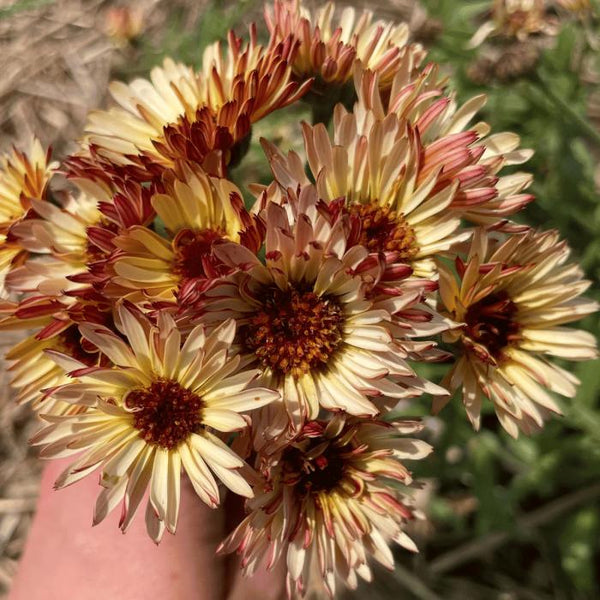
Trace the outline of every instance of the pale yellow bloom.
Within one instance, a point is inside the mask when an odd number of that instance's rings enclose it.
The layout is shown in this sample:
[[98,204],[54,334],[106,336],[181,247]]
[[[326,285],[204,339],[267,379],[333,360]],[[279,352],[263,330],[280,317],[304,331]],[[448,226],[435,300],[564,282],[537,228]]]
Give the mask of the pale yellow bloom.
[[[100,358],[98,351],[88,352],[82,344],[82,339],[77,326],[66,321],[62,329],[53,335],[40,339],[38,335],[29,336],[9,350],[5,357],[10,365],[8,369],[11,375],[11,385],[16,391],[18,401],[24,403],[30,403],[33,409],[45,414],[56,415],[81,412],[85,409],[48,396],[43,393],[45,389],[69,383],[71,380],[46,351],[51,350],[65,353],[90,366],[98,365]],[[27,325],[25,321],[23,328]]]
[[[420,172],[422,146],[414,131],[406,127],[405,123],[393,113],[380,120],[370,111],[358,116],[337,105],[334,115],[333,140],[321,123],[314,126],[304,125],[305,146],[310,170],[315,179],[318,196],[329,203],[343,197],[348,212],[360,219],[362,226],[361,243],[374,252],[386,252],[395,254],[395,262],[408,263],[418,277],[431,278],[435,272],[434,256],[465,236],[459,232],[460,219],[458,214],[448,209],[457,186],[448,185],[436,192],[434,188],[440,171]],[[267,147],[276,180],[284,187],[292,185],[295,178],[305,185],[308,181],[299,157],[291,152],[286,158],[271,147]]]
[[166,193],[157,193],[151,198],[152,206],[166,228],[167,237],[161,236],[143,226],[135,226],[125,231],[115,239],[116,246],[122,250],[114,264],[113,292],[123,291],[124,295],[131,300],[138,302],[157,300],[174,301],[182,286],[190,284],[202,285],[230,270],[212,254],[212,247],[215,242],[226,240],[237,242],[247,241],[256,252],[261,242],[251,235],[255,220],[245,210],[241,193],[234,184],[225,179],[211,178],[199,169],[185,167],[181,179],[175,176],[166,185]]
[[58,298],[67,303],[74,301],[65,293],[82,286],[67,278],[86,272],[91,259],[89,248],[88,228],[97,225],[102,219],[97,198],[82,194],[65,196],[61,205],[39,200],[31,200],[32,217],[14,225],[11,230],[20,246],[35,256],[29,256],[21,267],[13,270],[9,277],[9,282],[12,288],[21,292],[37,293]]
[[185,471],[200,498],[212,508],[218,505],[220,496],[217,479],[241,496],[252,497],[252,489],[238,470],[245,464],[215,433],[246,429],[247,421],[240,413],[256,409],[278,398],[277,392],[247,385],[257,376],[257,370],[240,370],[240,357],[230,352],[236,324],[229,320],[210,332],[199,324],[184,339],[170,316],[162,311],[156,326],[140,315],[120,306],[118,310],[119,327],[127,342],[105,327],[88,323],[80,325],[81,335],[109,358],[114,368],[86,369],[86,365],[65,354],[52,352],[53,359],[77,379],[50,392],[54,398],[85,409],[81,414],[43,417],[49,422],[33,439],[33,443],[42,446],[41,456],[48,458],[80,455],[56,481],[59,488],[75,482],[99,468],[102,490],[96,503],[93,522],[97,523],[123,501],[122,531],[127,530],[148,489],[146,520],[149,535],[158,543],[165,528],[174,534],[178,522],[181,470]]
[[[509,237],[501,244],[491,235],[478,230],[470,247],[466,262],[456,261],[458,279],[446,265],[440,265],[440,294],[443,311],[463,326],[445,335],[446,341],[457,344],[458,358],[444,382],[451,390],[462,389],[463,402],[473,426],[479,429],[481,405],[485,398],[491,400],[501,424],[515,438],[520,429],[527,434],[539,428],[550,414],[561,412],[549,391],[568,397],[574,397],[579,382],[573,374],[548,360],[550,356],[568,360],[588,360],[597,357],[596,342],[591,333],[563,326],[597,310],[597,302],[579,296],[590,286],[576,264],[568,263],[569,250],[556,231],[540,232],[533,231]],[[434,411],[438,411],[449,399],[434,402]]]
[[[426,52],[418,45],[408,43],[409,31],[407,23],[397,24],[373,19],[373,11],[365,10],[359,13],[354,8],[346,7],[337,14],[335,3],[329,1],[312,13],[298,0],[275,0],[272,6],[265,6],[265,19],[273,40],[281,41],[292,35],[299,43],[299,49],[293,61],[294,73],[301,78],[317,77],[321,81],[330,85],[340,85],[351,81],[355,62],[359,61],[366,67],[379,73],[381,87],[390,88],[394,75],[404,62],[412,60],[420,63]],[[321,91],[326,95],[326,88]]]
[[50,163],[49,153],[44,151],[38,139],[33,139],[27,151],[23,152],[15,148],[11,152],[0,157],[0,297],[6,297],[5,279],[9,272],[25,258],[24,250],[11,234],[13,226],[23,219],[31,208],[33,200],[45,201],[46,188],[57,163]]
[[278,202],[265,198],[265,206],[259,214],[266,224],[265,265],[248,249],[233,243],[223,243],[215,248],[215,253],[227,266],[238,269],[208,290],[200,305],[206,319],[216,322],[231,317],[238,323],[238,342],[246,359],[261,369],[260,384],[281,391],[282,401],[271,405],[259,414],[256,427],[259,434],[275,437],[301,426],[304,420],[317,418],[320,408],[358,415],[375,415],[384,407],[394,406],[400,398],[415,397],[426,391],[443,390],[417,377],[406,361],[408,354],[397,334],[399,329],[391,316],[405,309],[410,310],[420,297],[420,291],[372,298],[368,294],[383,273],[384,265],[372,258],[365,247],[348,243],[349,215],[327,215],[313,186],[304,186],[297,196],[291,192]]
[[419,165],[415,170],[419,181],[427,180],[431,187],[429,195],[445,190],[451,192],[451,201],[448,207],[453,215],[487,227],[514,227],[507,219],[534,199],[526,190],[532,182],[531,174],[519,171],[506,175],[501,172],[504,167],[524,164],[533,154],[532,150],[520,148],[520,136],[511,132],[492,132],[490,126],[483,121],[471,123],[486,102],[486,95],[477,95],[461,105],[457,103],[454,94],[446,90],[447,81],[439,77],[439,66],[431,64],[427,66],[417,78],[413,77],[410,70],[398,72],[388,98],[383,98],[378,88],[377,75],[369,71],[356,70],[356,83],[359,99],[354,109],[355,120],[364,126],[359,131],[364,135],[372,114],[381,122],[390,114],[396,114],[408,130],[418,131]]
[[292,103],[306,92],[308,84],[301,86],[291,80],[291,66],[287,63],[293,48],[288,41],[265,48],[257,43],[255,28],[251,28],[249,42],[245,45],[230,31],[226,55],[222,50],[221,43],[217,42],[204,50],[201,72],[167,58],[162,65],[151,70],[150,80],[137,79],[128,84],[113,81],[109,90],[120,107],[91,113],[87,127],[87,141],[95,145],[101,155],[120,165],[137,164],[147,171],[146,177],[150,178],[182,160],[197,164],[213,175],[224,176],[236,144],[243,141],[250,132],[251,124],[277,109]]
[[304,597],[308,587],[316,589],[320,597],[334,597],[337,579],[351,588],[356,588],[359,578],[371,582],[372,575],[368,560],[370,556],[388,569],[393,569],[394,559],[388,544],[392,541],[411,551],[417,551],[416,545],[403,530],[405,523],[418,516],[404,491],[412,484],[411,474],[400,461],[422,459],[431,452],[431,447],[423,441],[404,437],[421,429],[419,422],[406,421],[390,424],[375,420],[365,420],[335,416],[329,421],[309,421],[290,444],[265,461],[266,480],[246,507],[250,513],[220,547],[221,552],[237,552],[241,554],[244,573],[250,577],[263,564],[268,570],[285,561],[287,569],[287,597]]

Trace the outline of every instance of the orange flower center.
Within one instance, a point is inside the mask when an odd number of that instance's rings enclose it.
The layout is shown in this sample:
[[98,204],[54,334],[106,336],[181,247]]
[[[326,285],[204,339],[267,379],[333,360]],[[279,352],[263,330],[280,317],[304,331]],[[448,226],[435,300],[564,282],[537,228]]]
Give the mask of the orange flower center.
[[204,404],[201,398],[175,381],[162,378],[158,378],[145,388],[133,390],[126,396],[125,403],[126,407],[133,410],[133,425],[139,432],[140,437],[150,444],[170,450],[176,447],[186,439],[202,425],[202,409]]
[[361,230],[359,243],[364,246],[371,252],[393,252],[398,254],[396,260],[400,262],[410,262],[415,256],[419,250],[416,240],[415,232],[402,213],[397,213],[386,206],[379,206],[375,201],[368,204],[355,203],[348,207],[350,215],[358,217],[361,224]]
[[324,366],[336,350],[342,340],[342,330],[344,319],[341,307],[331,297],[319,297],[314,292],[291,287],[284,292],[275,286],[265,290],[260,299],[262,306],[250,319],[243,332],[246,347],[253,351],[264,366],[282,374],[291,374],[297,377],[315,368]]
[[[466,324],[466,335],[476,344],[485,348],[483,352],[478,348],[474,348],[475,352],[486,362],[496,362],[503,358],[503,350],[512,343],[519,340],[520,324],[515,320],[518,310],[516,304],[511,300],[506,292],[502,292],[491,294],[469,307],[464,319]],[[488,360],[491,356],[493,361]]]
[[218,227],[217,229],[206,229],[198,231],[187,229],[180,231],[173,242],[175,257],[173,271],[184,279],[204,278],[214,275],[214,270],[219,271],[219,267],[225,267],[212,254],[212,246],[214,242],[224,238],[224,232]]

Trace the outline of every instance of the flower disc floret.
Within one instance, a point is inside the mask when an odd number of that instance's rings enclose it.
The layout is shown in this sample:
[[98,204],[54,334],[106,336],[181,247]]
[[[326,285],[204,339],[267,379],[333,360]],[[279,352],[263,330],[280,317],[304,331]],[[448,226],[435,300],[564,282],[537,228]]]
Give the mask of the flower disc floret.
[[482,345],[487,349],[487,353],[495,365],[505,356],[504,351],[508,346],[519,339],[520,326],[518,322],[518,308],[505,291],[501,291],[489,295],[469,307],[464,318],[466,324],[465,329],[466,338],[472,340],[474,346]]
[[180,385],[177,381],[159,378],[146,387],[130,391],[125,400],[125,406],[133,411],[133,425],[139,432],[140,437],[148,443],[170,450],[175,448],[201,427],[203,403],[201,397]]
[[354,203],[349,206],[348,210],[351,215],[355,216],[360,220],[361,228],[359,243],[372,252],[395,252],[397,262],[410,262],[417,254],[419,250],[415,232],[402,213],[398,213],[387,206],[381,206],[376,200],[367,204]]
[[282,465],[282,482],[286,485],[295,486],[297,494],[302,497],[309,495],[317,495],[321,493],[331,493],[342,481],[346,473],[348,460],[352,453],[352,449],[349,444],[339,447],[329,444],[324,444],[320,438],[312,438],[303,450],[295,446],[291,446],[284,451],[281,461]]
[[242,333],[246,347],[254,352],[264,366],[284,375],[290,373],[297,377],[326,364],[341,343],[344,318],[342,309],[333,297],[320,297],[311,290],[290,286],[286,291],[274,286],[266,288],[262,295],[262,306],[255,315],[251,316]]
[[204,266],[204,261],[211,255],[213,243],[226,238],[226,233],[222,228],[195,230],[189,229],[182,230],[176,237],[173,242],[173,249],[175,256],[173,268],[173,272],[184,279],[206,278],[207,275]]

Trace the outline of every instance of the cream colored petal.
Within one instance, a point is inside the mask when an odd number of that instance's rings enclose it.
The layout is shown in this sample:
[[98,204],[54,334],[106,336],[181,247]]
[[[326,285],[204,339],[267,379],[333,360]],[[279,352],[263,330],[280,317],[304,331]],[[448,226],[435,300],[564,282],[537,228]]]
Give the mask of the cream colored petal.
[[168,476],[169,462],[169,450],[160,447],[156,449],[155,454],[151,480],[150,485],[150,495],[149,499],[150,503],[156,512],[158,518],[162,521],[166,520],[168,497],[168,490],[169,480]]
[[264,388],[250,388],[236,393],[228,394],[222,389],[213,390],[209,393],[204,395],[203,397],[209,407],[219,409],[224,409],[229,411],[242,412],[254,410],[279,399],[281,395],[277,391]]
[[123,499],[127,482],[127,477],[122,477],[112,482],[109,487],[105,487],[99,495],[94,508],[93,519],[93,525],[99,524]]
[[201,434],[192,434],[189,439],[189,443],[211,467],[214,463],[229,469],[243,466],[243,461],[227,446],[215,436],[206,431]]
[[211,469],[227,488],[239,495],[248,498],[252,498],[254,494],[251,487],[241,474],[234,470],[222,466],[222,465],[213,462],[208,464]]
[[181,486],[181,458],[177,451],[171,451],[168,456],[169,461],[168,466],[168,477],[167,490],[168,494],[167,501],[167,508],[165,522],[166,527],[171,533],[175,533],[178,521],[180,504]]
[[230,410],[225,410],[213,408],[205,408],[202,412],[202,421],[204,425],[222,432],[229,432],[244,429],[248,425],[244,418],[237,413]]
[[210,472],[206,464],[193,447],[186,443],[179,446],[179,451],[183,466],[198,496],[209,506],[213,508],[217,506],[219,502],[219,491],[213,476]]

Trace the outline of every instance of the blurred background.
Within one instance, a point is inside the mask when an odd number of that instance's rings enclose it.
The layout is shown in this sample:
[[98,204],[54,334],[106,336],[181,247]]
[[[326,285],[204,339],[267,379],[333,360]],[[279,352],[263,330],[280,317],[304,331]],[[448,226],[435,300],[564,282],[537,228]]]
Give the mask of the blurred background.
[[[411,531],[422,551],[416,557],[399,551],[396,571],[376,573],[375,583],[344,596],[349,599],[412,599],[583,600],[600,598],[600,361],[575,364],[574,371],[582,382],[577,398],[560,402],[565,416],[548,423],[541,434],[515,441],[502,431],[492,413],[484,417],[481,433],[472,432],[459,402],[450,403],[437,418],[428,417],[429,399],[425,398],[402,409],[403,414],[427,418],[427,435],[436,450],[430,459],[414,465],[414,475],[426,482],[417,499],[427,517]],[[533,191],[537,199],[520,218],[531,225],[560,230],[591,280],[598,282],[600,271],[600,10],[595,0],[540,1],[527,37],[506,30],[479,43],[473,37],[492,17],[492,1],[438,0],[372,0],[346,2],[359,7],[366,5],[381,18],[409,22],[414,38],[430,49],[430,59],[441,63],[460,102],[484,91],[490,98],[481,116],[496,131],[510,130],[521,134],[523,147],[535,148],[536,154],[526,167],[536,175]],[[262,1],[152,0],[126,3],[109,0],[0,0],[0,149],[22,145],[35,133],[59,160],[74,148],[89,109],[106,105],[108,81],[144,76],[167,56],[198,66],[204,46],[222,37],[231,26],[242,36],[251,20],[261,21]],[[8,591],[36,504],[40,465],[26,442],[37,426],[26,408],[12,404],[6,368],[0,370],[0,595]],[[268,168],[256,140],[263,135],[286,149],[301,146],[299,120],[311,118],[309,110],[302,105],[275,113],[255,127],[251,150],[233,176],[240,186],[268,178]],[[1,333],[0,345],[4,351],[14,344],[19,334]],[[592,316],[581,325],[597,335],[600,330],[598,316]],[[425,369],[424,374],[438,382],[444,369],[438,366]],[[596,283],[590,294],[600,297]]]

